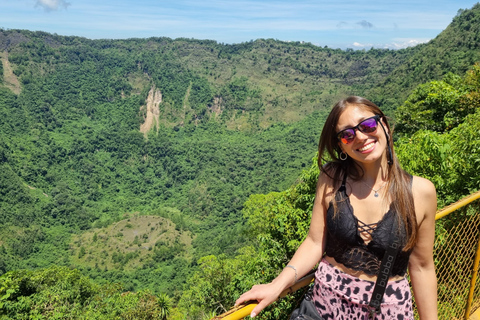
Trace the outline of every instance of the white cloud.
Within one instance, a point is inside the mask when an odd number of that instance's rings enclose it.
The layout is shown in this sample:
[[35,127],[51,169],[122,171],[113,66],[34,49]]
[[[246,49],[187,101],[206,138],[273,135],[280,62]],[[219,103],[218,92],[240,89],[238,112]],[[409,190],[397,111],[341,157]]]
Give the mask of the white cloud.
[[353,45],[353,47],[358,48],[363,48],[370,47],[373,45],[369,44],[362,44],[358,42],[354,42]]
[[39,7],[43,8],[46,12],[55,11],[61,9],[66,9],[70,4],[70,3],[64,0],[37,0],[36,3],[35,7]]

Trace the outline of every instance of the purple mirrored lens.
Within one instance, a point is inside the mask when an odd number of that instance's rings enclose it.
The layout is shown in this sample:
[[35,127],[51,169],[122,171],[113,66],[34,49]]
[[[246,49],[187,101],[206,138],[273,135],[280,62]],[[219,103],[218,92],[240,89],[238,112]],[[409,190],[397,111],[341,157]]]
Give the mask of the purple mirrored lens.
[[363,121],[358,125],[358,129],[362,132],[367,133],[371,133],[375,131],[377,127],[377,122],[375,118],[370,118]]
[[339,138],[342,142],[346,144],[347,143],[352,142],[355,137],[355,133],[354,129],[347,129],[339,133]]

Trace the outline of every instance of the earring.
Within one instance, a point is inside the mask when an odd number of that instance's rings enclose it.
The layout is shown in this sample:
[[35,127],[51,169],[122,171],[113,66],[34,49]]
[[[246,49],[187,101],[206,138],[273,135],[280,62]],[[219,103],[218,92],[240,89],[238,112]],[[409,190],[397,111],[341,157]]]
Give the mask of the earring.
[[345,161],[347,159],[348,155],[342,151],[339,155],[339,159],[343,161]]

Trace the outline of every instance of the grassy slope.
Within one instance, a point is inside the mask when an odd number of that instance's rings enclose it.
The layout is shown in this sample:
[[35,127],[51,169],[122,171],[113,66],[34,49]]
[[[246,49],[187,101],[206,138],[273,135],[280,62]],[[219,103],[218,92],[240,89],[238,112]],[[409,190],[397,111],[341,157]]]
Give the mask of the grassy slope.
[[[97,267],[104,269],[110,270],[122,267],[126,271],[132,271],[142,265],[144,261],[151,259],[154,254],[153,248],[168,247],[172,247],[175,243],[179,243],[184,249],[184,257],[188,259],[192,257],[192,236],[190,232],[185,232],[176,230],[175,225],[170,220],[156,216],[140,216],[138,214],[126,214],[125,219],[103,228],[95,228],[73,236],[70,245],[72,253],[72,263],[79,266],[92,268]],[[85,248],[85,252],[81,254],[81,247]],[[130,254],[130,258],[126,259],[127,254]],[[113,256],[119,255],[117,259]]]

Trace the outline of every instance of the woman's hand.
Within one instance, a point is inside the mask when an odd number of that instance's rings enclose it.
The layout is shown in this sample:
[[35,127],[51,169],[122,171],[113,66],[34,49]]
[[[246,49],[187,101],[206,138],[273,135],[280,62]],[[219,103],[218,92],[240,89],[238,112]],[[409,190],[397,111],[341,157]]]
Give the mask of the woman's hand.
[[250,301],[257,301],[258,305],[253,309],[250,315],[252,318],[259,314],[263,309],[278,299],[282,290],[279,286],[272,282],[267,284],[254,285],[251,290],[247,291],[238,298],[235,304],[236,306],[245,302]]

